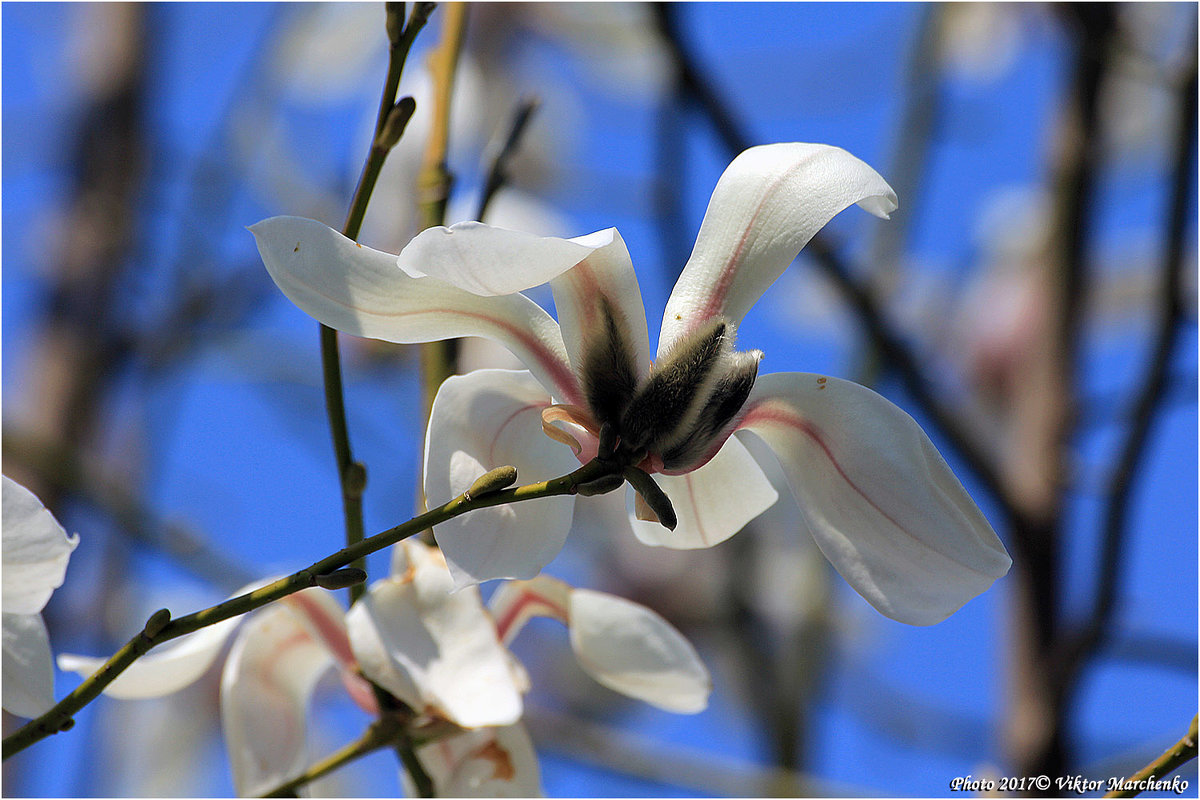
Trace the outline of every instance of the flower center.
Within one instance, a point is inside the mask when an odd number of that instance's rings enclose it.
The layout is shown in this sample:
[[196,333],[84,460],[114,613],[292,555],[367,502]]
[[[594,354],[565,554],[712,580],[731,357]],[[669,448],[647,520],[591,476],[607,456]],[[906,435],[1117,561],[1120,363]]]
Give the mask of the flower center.
[[685,473],[705,464],[717,451],[730,433],[733,422],[755,383],[761,351],[734,352],[734,324],[725,317],[715,316],[678,341],[656,364],[643,380],[636,377],[636,361],[623,323],[605,298],[598,299],[603,326],[587,343],[580,372],[592,425],[585,425],[595,437],[608,424],[617,436],[616,455],[627,463],[671,474]]

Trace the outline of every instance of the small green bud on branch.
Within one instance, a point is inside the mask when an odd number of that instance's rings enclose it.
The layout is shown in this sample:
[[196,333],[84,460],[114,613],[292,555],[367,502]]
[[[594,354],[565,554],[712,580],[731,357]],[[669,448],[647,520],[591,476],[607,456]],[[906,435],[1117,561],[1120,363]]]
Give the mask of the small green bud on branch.
[[158,635],[171,621],[171,614],[169,609],[162,608],[152,614],[147,620],[143,629],[143,635],[151,639]]
[[386,150],[390,150],[398,143],[415,111],[416,104],[414,97],[406,96],[396,102],[389,110],[385,118],[382,128],[375,141],[375,145]]
[[466,499],[478,498],[507,488],[515,483],[517,479],[517,471],[515,467],[508,465],[490,470],[475,481],[465,493]]
[[362,583],[368,578],[365,570],[353,567],[348,567],[327,573],[314,576],[314,582],[317,586],[329,590],[339,590]]

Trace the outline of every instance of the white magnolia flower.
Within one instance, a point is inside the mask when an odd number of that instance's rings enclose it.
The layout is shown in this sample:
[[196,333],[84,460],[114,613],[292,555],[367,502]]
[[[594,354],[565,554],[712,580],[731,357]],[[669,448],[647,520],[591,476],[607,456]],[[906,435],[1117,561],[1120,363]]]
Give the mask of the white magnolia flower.
[[19,716],[33,718],[45,713],[54,705],[54,671],[48,635],[41,613],[55,589],[62,585],[70,555],[78,543],[78,537],[69,537],[53,516],[29,490],[3,475],[2,502],[2,550],[3,572],[2,582],[3,678],[2,705],[4,710]]
[[[519,729],[528,679],[505,645],[532,614],[552,615],[570,625],[572,643],[584,669],[602,684],[669,710],[694,712],[707,705],[709,677],[694,650],[675,629],[648,609],[608,595],[577,590],[547,578],[530,587],[501,594],[514,600],[489,613],[476,588],[451,593],[454,583],[437,549],[406,540],[396,547],[392,576],[379,582],[347,613],[329,591],[306,589],[252,614],[238,631],[223,670],[221,688],[222,723],[239,796],[260,794],[302,773],[309,762],[306,733],[309,704],[319,678],[335,666],[355,703],[373,714],[380,709],[363,674],[426,718],[445,720],[469,730],[421,747],[418,754],[441,789],[459,795],[473,786],[481,793],[497,792],[496,781],[508,785],[512,796],[528,795],[540,782],[528,737]],[[111,696],[127,699],[157,697],[176,691],[198,679],[211,665],[240,620],[235,618],[190,634],[136,661],[104,691]],[[65,654],[58,657],[60,668],[90,676],[104,660]],[[482,765],[501,762],[493,773]]]
[[[1012,562],[991,528],[919,426],[902,410],[864,387],[836,378],[797,372],[757,376],[760,351],[734,351],[736,325],[810,238],[835,215],[853,203],[882,218],[897,206],[893,191],[873,169],[839,148],[810,144],[781,144],[750,148],[732,162],[717,184],[691,255],[666,305],[656,361],[652,362],[640,291],[626,247],[615,228],[568,240],[520,233],[471,222],[423,231],[397,257],[362,246],[311,220],[278,216],[251,227],[271,277],[294,303],[328,326],[362,336],[409,343],[472,335],[497,339],[527,365],[527,371],[480,370],[445,381],[435,401],[425,444],[425,491],[430,503],[441,503],[464,491],[485,470],[512,463],[526,482],[558,476],[597,455],[602,428],[616,435],[613,460],[654,473],[679,519],[674,532],[660,526],[642,498],[627,492],[628,524],[644,543],[679,548],[707,547],[725,540],[778,498],[756,461],[732,433],[761,437],[780,460],[812,536],[845,579],[881,613],[906,623],[933,624],[948,616],[1006,572]],[[459,586],[498,577],[531,578],[560,551],[578,506],[621,503],[610,497],[558,497],[474,511],[437,526],[435,533]],[[520,291],[548,282],[554,293],[558,322]]]

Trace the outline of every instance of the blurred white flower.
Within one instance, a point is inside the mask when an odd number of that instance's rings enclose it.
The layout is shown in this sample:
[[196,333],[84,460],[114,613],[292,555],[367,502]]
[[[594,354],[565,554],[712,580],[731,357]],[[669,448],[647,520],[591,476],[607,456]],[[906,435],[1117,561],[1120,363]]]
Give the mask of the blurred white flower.
[[[505,646],[532,614],[555,616],[569,626],[574,649],[584,669],[600,683],[668,710],[690,713],[704,708],[709,690],[709,676],[693,649],[676,630],[648,609],[612,596],[575,589],[552,579],[501,589],[509,600],[488,612],[475,587],[452,593],[453,581],[437,548],[406,540],[394,549],[393,576],[375,583],[361,601],[346,613],[331,593],[316,588],[301,591],[250,615],[238,631],[221,676],[222,725],[239,796],[258,794],[302,773],[309,762],[306,725],[316,682],[332,667],[337,667],[352,699],[369,713],[379,710],[367,677],[409,706],[425,721],[444,720],[468,730],[422,747],[418,753],[445,794],[461,794],[473,786],[486,794],[506,783],[516,797],[540,781],[527,737],[518,729],[529,679]],[[236,618],[190,634],[135,662],[104,691],[111,696],[127,699],[157,697],[177,691],[197,679],[213,662],[238,622]],[[64,654],[59,657],[60,668],[90,676],[104,660]],[[480,764],[498,760],[508,766],[480,772]]]
[[3,475],[2,503],[3,667],[2,707],[9,713],[30,718],[39,716],[54,706],[54,671],[48,634],[41,613],[55,589],[62,585],[70,555],[78,543],[78,536],[69,537],[53,516],[29,490]]
[[[139,699],[166,696],[198,680],[218,657],[230,635],[238,631],[222,673],[221,694],[222,725],[238,794],[244,796],[261,793],[301,773],[308,764],[307,737],[308,706],[318,681],[330,667],[337,666],[351,697],[363,708],[376,710],[371,688],[359,675],[346,631],[344,610],[330,592],[315,588],[298,592],[245,618],[235,617],[184,636],[135,661],[103,691],[118,699]],[[104,659],[62,653],[58,658],[59,668],[88,677],[104,663]],[[270,579],[243,587],[236,596],[272,583]]]

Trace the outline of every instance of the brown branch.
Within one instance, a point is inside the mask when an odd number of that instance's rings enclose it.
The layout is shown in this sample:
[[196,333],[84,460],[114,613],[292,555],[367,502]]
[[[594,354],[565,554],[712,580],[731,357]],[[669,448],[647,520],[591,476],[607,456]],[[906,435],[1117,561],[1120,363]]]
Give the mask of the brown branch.
[[531,118],[540,106],[540,100],[535,97],[526,97],[518,103],[504,141],[493,159],[487,174],[475,219],[482,222],[494,195],[509,181],[508,168]]
[[1188,77],[1179,85],[1173,173],[1164,236],[1165,243],[1158,300],[1158,325],[1141,389],[1132,405],[1126,435],[1110,475],[1105,495],[1105,510],[1096,590],[1090,616],[1066,642],[1059,656],[1063,692],[1069,693],[1088,659],[1096,654],[1111,635],[1110,625],[1119,593],[1122,556],[1127,532],[1130,500],[1136,487],[1151,432],[1163,406],[1169,379],[1170,366],[1177,349],[1184,317],[1183,280],[1187,226],[1194,214],[1190,212],[1192,197],[1191,186],[1196,167],[1197,74],[1195,44],[1193,40],[1192,61],[1186,72]]

